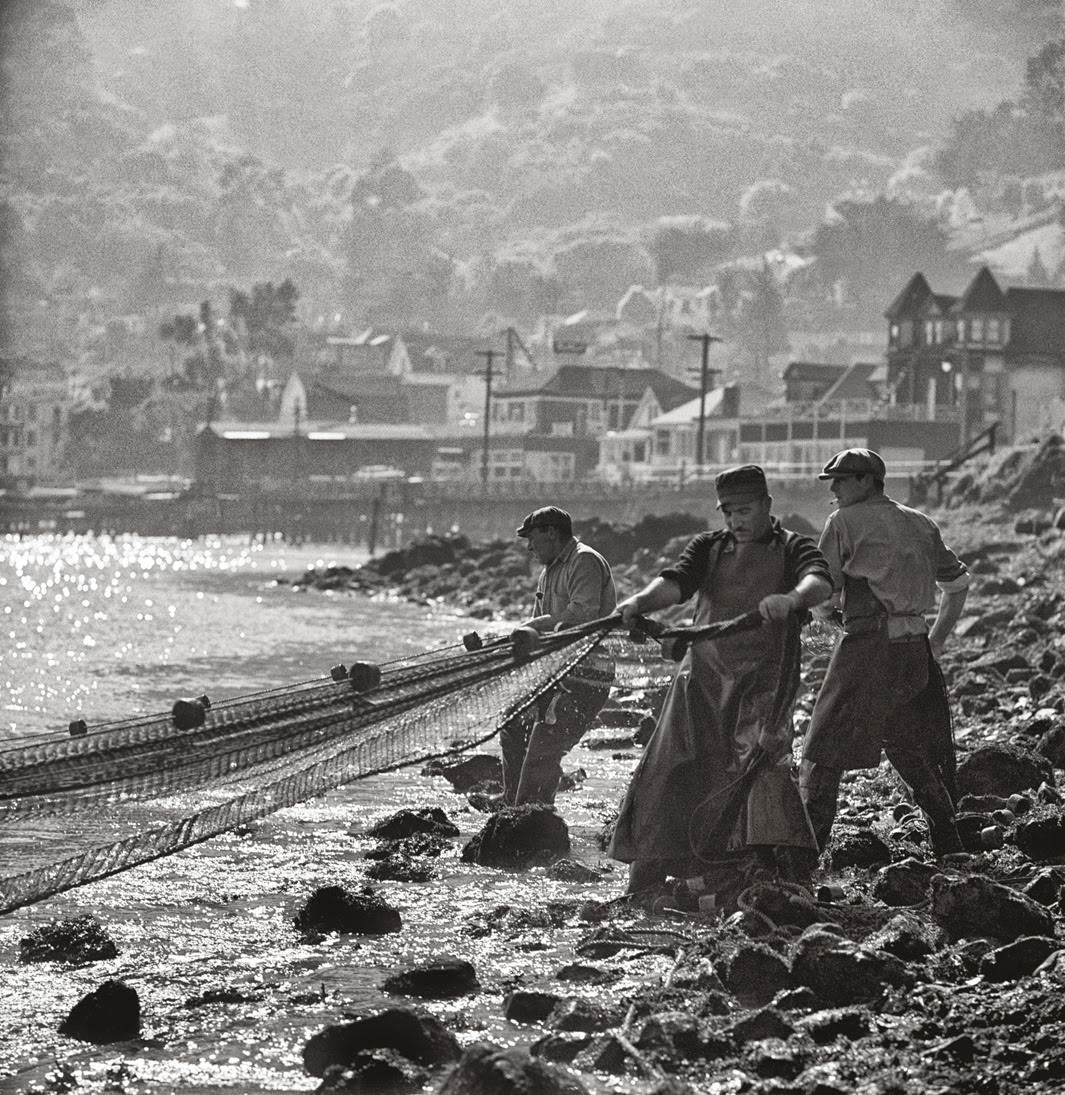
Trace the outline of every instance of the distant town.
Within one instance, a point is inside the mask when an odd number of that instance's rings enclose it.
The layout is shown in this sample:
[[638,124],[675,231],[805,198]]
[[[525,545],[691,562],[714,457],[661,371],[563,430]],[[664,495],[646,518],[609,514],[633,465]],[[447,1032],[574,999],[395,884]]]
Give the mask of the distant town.
[[[161,462],[152,467],[121,466],[83,475],[71,424],[79,396],[61,365],[9,359],[0,378],[0,471],[5,503],[85,498],[86,493],[163,498],[193,495],[200,501],[383,497],[382,486],[435,498],[478,496],[518,500],[554,488],[591,495],[683,488],[731,464],[756,461],[778,482],[811,480],[828,457],[843,446],[867,446],[882,452],[894,475],[912,482],[982,438],[1010,445],[1065,423],[1065,290],[1002,286],[984,266],[960,296],[944,295],[918,271],[886,303],[879,347],[870,332],[850,362],[768,358],[755,376],[732,376],[722,341],[713,331],[713,302],[707,295],[675,298],[664,339],[661,302],[635,287],[609,316],[576,315],[548,321],[533,338],[508,327],[494,339],[435,335],[430,331],[323,331],[299,341],[291,364],[281,368],[265,355],[237,376],[218,368],[191,430],[155,425]],[[186,345],[210,347],[202,321],[187,336]],[[121,378],[111,392],[122,398]]]

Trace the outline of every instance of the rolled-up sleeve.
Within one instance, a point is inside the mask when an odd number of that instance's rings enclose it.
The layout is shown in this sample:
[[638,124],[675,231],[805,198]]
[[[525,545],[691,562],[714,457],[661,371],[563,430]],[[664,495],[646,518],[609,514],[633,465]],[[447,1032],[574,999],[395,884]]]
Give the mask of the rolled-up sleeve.
[[674,582],[679,586],[681,593],[681,602],[686,601],[696,593],[705,579],[709,562],[712,533],[700,533],[691,540],[675,565],[660,572],[660,577]]

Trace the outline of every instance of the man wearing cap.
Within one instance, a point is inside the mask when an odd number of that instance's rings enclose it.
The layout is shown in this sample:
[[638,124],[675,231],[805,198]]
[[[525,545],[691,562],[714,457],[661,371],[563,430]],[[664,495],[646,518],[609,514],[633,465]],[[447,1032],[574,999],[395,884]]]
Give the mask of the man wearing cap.
[[[709,624],[758,611],[765,620],[761,628],[691,643],[668,690],[656,726],[623,800],[609,855],[630,864],[629,893],[653,892],[669,876],[706,875],[709,865],[732,854],[772,861],[804,859],[810,867],[816,859],[816,846],[791,771],[791,706],[798,686],[799,630],[807,609],[831,594],[829,567],[811,539],[783,528],[771,514],[772,501],[762,468],[746,464],[723,472],[714,480],[725,529],[695,535],[677,562],[618,607],[624,621],[696,598],[694,625]],[[721,846],[711,846],[710,834],[730,824],[723,803],[731,790],[755,772],[738,820]]]
[[[837,507],[827,520],[819,543],[831,569],[834,593],[830,601],[817,609],[818,615],[841,614],[843,627],[813,711],[804,746],[799,784],[821,849],[827,844],[836,812],[842,770],[878,766],[883,750],[927,818],[934,853],[940,855],[963,850],[954,821],[954,755],[949,709],[944,683],[936,661],[965,604],[970,577],[967,568],[944,543],[938,525],[926,514],[895,502],[884,493],[885,465],[878,453],[858,447],[837,453],[818,477],[829,482]],[[925,616],[937,611],[930,630]]]
[[[504,789],[502,805],[553,804],[562,772],[561,759],[576,745],[606,702],[615,673],[612,659],[593,651],[564,679],[537,699],[532,708],[508,720],[500,729]],[[600,553],[573,537],[571,516],[566,510],[551,506],[529,512],[516,534],[527,541],[528,551],[544,565],[537,582],[533,615],[514,633],[517,642],[533,631],[539,633],[566,628],[612,615],[617,600],[611,567]]]

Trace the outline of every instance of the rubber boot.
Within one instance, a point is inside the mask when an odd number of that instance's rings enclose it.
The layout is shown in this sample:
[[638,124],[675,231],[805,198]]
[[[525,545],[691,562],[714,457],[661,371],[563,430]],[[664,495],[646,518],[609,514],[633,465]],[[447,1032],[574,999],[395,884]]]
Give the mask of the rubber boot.
[[838,806],[838,799],[842,770],[824,765],[807,761],[803,761],[800,767],[799,789],[820,852],[824,852],[829,842]]
[[928,826],[933,853],[938,859],[949,854],[965,851],[956,826],[954,808],[946,788],[940,783],[929,783],[913,789],[914,802],[923,810]]
[[560,724],[538,719],[532,728],[515,794],[515,805],[537,803],[552,806],[563,774],[561,762],[569,746]]

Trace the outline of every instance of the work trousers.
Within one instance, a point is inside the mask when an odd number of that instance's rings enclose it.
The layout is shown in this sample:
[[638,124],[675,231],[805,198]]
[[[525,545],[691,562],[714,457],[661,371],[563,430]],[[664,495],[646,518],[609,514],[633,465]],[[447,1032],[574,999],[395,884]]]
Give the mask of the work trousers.
[[500,729],[505,805],[519,805],[530,803],[553,804],[562,775],[561,759],[576,745],[600,712],[610,693],[610,683],[595,684],[564,679],[539,698],[531,707],[508,720]]
[[[962,847],[955,823],[953,803],[941,776],[926,750],[895,742],[885,742],[885,752],[889,761],[907,786],[915,803],[925,813],[933,850],[937,856],[960,851]],[[827,846],[837,811],[842,769],[804,759],[800,766],[799,787],[820,851]]]

